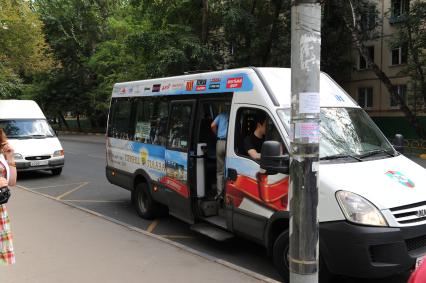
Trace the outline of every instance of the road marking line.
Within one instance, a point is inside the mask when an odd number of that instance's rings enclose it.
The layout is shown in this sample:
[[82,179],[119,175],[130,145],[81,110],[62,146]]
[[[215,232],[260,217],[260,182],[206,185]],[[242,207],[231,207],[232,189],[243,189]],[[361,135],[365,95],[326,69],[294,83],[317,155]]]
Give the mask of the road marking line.
[[161,235],[159,236],[164,237],[170,239],[194,239],[196,238],[191,236],[175,235]]
[[159,222],[157,219],[155,220],[148,226],[147,231],[147,232],[152,233],[154,229],[155,229]]
[[84,182],[80,184],[80,185],[73,189],[69,191],[64,193],[61,195],[55,198],[58,200],[60,200],[67,195],[68,195],[74,192],[87,185],[88,184],[90,183],[88,182]]
[[43,187],[29,188],[32,189],[41,189],[52,188],[65,186],[72,185],[82,184],[82,182],[78,182],[74,183],[64,184],[49,186]]
[[127,203],[130,201],[118,200],[70,200],[68,199],[63,201],[78,202],[85,202],[102,203]]

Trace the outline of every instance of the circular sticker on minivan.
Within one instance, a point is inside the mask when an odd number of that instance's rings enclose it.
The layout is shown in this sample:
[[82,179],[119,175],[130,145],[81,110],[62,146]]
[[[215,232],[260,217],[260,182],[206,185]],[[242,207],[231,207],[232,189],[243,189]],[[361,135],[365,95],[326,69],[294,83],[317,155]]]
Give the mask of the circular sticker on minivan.
[[397,171],[389,171],[385,173],[385,174],[391,178],[396,180],[397,181],[401,184],[408,187],[413,188],[414,188],[415,185],[414,184],[411,180],[401,173]]

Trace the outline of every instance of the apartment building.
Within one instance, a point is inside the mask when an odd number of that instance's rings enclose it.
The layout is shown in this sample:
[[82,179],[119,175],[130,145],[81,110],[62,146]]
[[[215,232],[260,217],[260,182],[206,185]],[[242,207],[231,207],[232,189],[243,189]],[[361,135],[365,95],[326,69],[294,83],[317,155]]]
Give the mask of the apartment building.
[[[414,101],[412,93],[412,87],[410,83],[410,78],[401,73],[407,62],[407,47],[403,46],[393,47],[390,41],[393,34],[397,32],[398,25],[406,19],[406,15],[410,4],[409,0],[376,0],[376,7],[379,13],[378,16],[379,26],[377,30],[378,37],[366,43],[371,56],[376,64],[381,68],[395,86],[400,95],[404,97],[411,109],[416,103],[419,119],[426,126],[426,111],[424,102]],[[387,136],[391,137],[396,133],[401,133],[410,138],[415,138],[415,135],[404,115],[400,110],[398,102],[391,97],[385,86],[367,66],[365,60],[359,55],[358,51],[354,48],[352,53],[354,65],[349,79],[342,83],[346,91],[363,107],[382,129]],[[371,24],[367,21],[375,21],[367,18],[363,24]]]

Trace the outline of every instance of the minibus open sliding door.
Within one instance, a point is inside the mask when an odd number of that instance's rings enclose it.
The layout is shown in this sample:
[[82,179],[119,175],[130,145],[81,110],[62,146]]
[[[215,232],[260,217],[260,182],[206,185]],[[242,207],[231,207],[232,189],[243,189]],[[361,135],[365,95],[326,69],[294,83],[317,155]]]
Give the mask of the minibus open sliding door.
[[192,211],[190,184],[188,177],[188,154],[190,150],[191,142],[191,132],[195,108],[195,100],[183,100],[181,101],[172,101],[170,111],[167,146],[166,145],[165,158],[166,176],[163,177],[162,183],[167,187],[169,210],[170,214],[192,224],[194,219]]

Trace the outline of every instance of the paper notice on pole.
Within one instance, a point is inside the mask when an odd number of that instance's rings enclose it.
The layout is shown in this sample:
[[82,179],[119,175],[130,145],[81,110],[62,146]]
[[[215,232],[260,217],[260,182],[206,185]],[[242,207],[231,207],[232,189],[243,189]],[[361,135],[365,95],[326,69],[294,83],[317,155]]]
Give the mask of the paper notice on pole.
[[320,111],[320,97],[319,93],[315,92],[306,92],[302,93],[299,93],[299,113],[304,114],[312,114],[319,113]]
[[294,138],[297,139],[307,140],[310,143],[318,143],[319,141],[319,137],[320,133],[319,128],[319,124],[317,123],[296,123],[295,126]]

